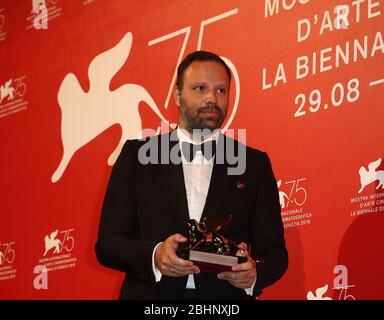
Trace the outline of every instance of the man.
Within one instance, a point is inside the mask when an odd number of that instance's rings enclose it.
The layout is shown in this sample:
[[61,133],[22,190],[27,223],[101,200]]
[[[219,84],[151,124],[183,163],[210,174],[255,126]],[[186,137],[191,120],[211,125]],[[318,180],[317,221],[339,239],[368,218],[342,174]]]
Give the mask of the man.
[[[229,69],[221,58],[211,52],[197,51],[187,56],[179,66],[174,95],[180,114],[178,127],[169,134],[154,137],[150,139],[127,141],[113,169],[104,200],[96,249],[98,261],[103,265],[126,273],[119,297],[123,299],[252,299],[261,293],[263,288],[276,282],[286,271],[288,262],[280,213],[279,196],[276,183],[267,154],[244,145],[223,135],[219,130],[227,114],[231,73]],[[191,261],[180,258],[176,251],[185,241],[186,223],[190,218],[200,221],[204,218],[231,215],[232,220],[219,232],[239,245],[238,255],[244,254],[248,261],[233,266],[232,270],[217,274],[203,272]],[[228,156],[233,149],[237,150],[243,165],[237,172]],[[159,151],[148,162],[148,151]]]

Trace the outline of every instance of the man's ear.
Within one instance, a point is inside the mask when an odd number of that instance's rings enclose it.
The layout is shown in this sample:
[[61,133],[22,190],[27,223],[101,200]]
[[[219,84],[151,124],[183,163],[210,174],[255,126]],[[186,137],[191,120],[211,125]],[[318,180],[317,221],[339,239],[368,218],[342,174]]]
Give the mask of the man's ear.
[[175,85],[173,92],[174,97],[176,105],[179,107],[180,107],[180,103],[181,91],[177,85]]

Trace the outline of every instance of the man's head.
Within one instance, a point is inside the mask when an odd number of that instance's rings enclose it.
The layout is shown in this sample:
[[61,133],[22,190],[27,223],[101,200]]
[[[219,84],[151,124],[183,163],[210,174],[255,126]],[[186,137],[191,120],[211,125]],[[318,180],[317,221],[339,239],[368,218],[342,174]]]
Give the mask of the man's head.
[[175,101],[180,110],[180,118],[179,125],[192,133],[193,129],[208,129],[212,130],[220,128],[227,114],[231,74],[230,70],[223,60],[214,53],[202,51],[197,51],[188,55],[181,63],[178,68],[176,85],[174,92]]

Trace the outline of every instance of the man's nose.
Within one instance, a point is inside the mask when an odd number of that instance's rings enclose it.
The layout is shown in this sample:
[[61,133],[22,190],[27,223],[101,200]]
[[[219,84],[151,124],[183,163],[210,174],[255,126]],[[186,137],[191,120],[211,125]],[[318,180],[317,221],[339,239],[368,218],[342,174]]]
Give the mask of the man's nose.
[[207,90],[206,98],[206,102],[215,103],[216,105],[217,101],[217,93],[215,89],[209,89],[211,90]]

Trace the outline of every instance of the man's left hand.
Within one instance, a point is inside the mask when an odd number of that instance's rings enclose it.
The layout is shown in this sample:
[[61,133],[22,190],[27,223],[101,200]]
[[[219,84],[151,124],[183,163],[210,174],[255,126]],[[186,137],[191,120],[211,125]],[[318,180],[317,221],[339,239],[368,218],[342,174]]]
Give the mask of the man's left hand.
[[[218,276],[219,279],[226,280],[234,286],[238,288],[245,289],[251,288],[255,281],[257,276],[256,267],[256,262],[249,255],[247,249],[247,245],[243,242],[238,245],[240,249],[244,252],[247,258],[246,262],[232,266],[232,271],[228,271],[219,273]],[[245,255],[238,250],[237,256],[243,256]]]

